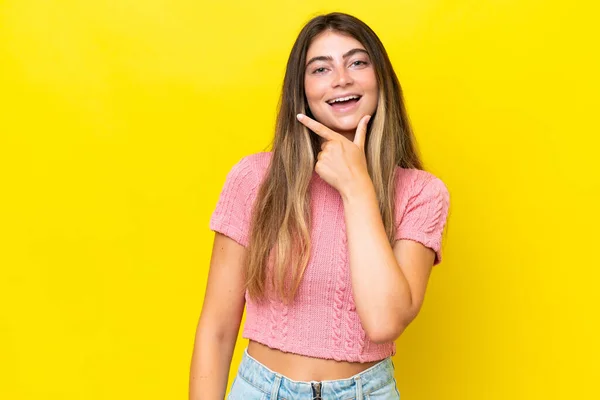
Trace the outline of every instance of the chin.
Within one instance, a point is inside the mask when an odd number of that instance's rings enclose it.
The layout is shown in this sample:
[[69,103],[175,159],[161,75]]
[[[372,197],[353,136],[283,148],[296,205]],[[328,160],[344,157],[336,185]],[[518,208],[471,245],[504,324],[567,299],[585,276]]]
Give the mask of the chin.
[[354,131],[357,129],[360,119],[360,115],[350,115],[352,116],[347,116],[343,118],[332,118],[330,119],[333,130],[344,131]]
[[316,114],[313,113],[314,119],[324,125],[330,129],[339,133],[344,132],[356,131],[359,122],[362,116],[366,115],[366,113],[362,111],[357,111],[352,114],[349,114],[341,117],[333,115],[327,112]]

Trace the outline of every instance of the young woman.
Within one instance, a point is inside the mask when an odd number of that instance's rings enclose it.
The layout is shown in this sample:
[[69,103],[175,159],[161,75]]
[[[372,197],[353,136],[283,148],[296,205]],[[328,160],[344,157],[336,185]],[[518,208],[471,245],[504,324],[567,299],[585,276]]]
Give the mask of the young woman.
[[420,311],[432,266],[440,264],[442,235],[449,208],[449,192],[441,180],[422,168],[402,97],[402,90],[385,50],[375,33],[363,22],[347,14],[335,13],[315,17],[302,29],[292,49],[287,65],[272,151],[247,155],[231,168],[210,223],[215,237],[205,298],[197,330],[190,374],[190,399],[222,399],[226,392],[228,373],[245,305],[247,315],[242,337],[250,339],[229,394],[230,399],[399,399],[391,356],[395,354],[395,341]]

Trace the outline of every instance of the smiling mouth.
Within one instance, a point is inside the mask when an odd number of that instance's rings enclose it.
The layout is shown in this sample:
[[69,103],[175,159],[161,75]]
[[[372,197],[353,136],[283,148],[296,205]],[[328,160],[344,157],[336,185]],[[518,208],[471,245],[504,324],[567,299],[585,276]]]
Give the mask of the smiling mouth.
[[346,100],[341,101],[327,102],[328,105],[335,111],[341,111],[339,112],[349,111],[355,108],[359,101],[361,100],[362,96],[353,96],[353,98]]
[[350,96],[340,97],[340,98],[327,101],[327,102],[330,106],[339,105],[345,105],[358,102],[362,96],[358,95],[348,95]]

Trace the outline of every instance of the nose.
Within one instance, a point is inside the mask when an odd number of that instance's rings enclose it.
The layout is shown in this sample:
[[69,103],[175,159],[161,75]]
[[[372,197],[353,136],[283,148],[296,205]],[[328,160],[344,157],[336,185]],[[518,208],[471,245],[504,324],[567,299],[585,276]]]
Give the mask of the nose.
[[333,77],[332,83],[332,87],[342,86],[346,86],[353,83],[353,81],[352,77],[350,73],[346,67],[342,65],[342,66],[336,68],[335,73]]

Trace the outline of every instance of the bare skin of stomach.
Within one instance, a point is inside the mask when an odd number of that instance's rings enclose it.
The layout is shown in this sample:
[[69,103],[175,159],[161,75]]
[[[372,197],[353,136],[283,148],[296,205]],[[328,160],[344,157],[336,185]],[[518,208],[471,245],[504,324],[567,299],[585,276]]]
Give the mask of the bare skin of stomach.
[[346,379],[363,371],[378,363],[378,361],[364,363],[339,361],[328,359],[322,359],[290,353],[283,352],[254,341],[249,340],[248,350],[248,354],[271,370],[277,372],[286,377],[292,380],[299,381],[318,381]]

